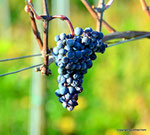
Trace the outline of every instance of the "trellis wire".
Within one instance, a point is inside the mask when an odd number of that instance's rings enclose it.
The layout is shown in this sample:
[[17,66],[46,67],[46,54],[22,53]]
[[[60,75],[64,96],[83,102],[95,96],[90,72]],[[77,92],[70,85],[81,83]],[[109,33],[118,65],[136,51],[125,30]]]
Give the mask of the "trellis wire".
[[38,64],[36,65],[35,65],[25,68],[15,71],[9,73],[3,74],[0,75],[0,77],[3,77],[4,76],[13,74],[23,71],[37,67],[42,65],[43,64]]
[[0,60],[0,62],[4,62],[14,60],[22,59],[26,58],[35,57],[41,56],[41,54],[33,54],[35,55],[31,55],[18,57],[5,59]]
[[[127,42],[136,40],[141,39],[147,37],[149,37],[150,35],[150,34],[146,34],[146,35],[141,36],[130,39],[125,39],[127,40],[120,41],[116,43],[109,45],[107,48],[122,44],[122,43],[126,43]],[[17,73],[23,71],[33,68],[37,67],[42,65],[43,64],[39,64],[37,65],[36,65],[25,68],[12,72],[4,74],[1,74],[0,77],[2,77],[8,75]],[[19,57],[6,59],[0,60],[0,62],[3,62],[13,60],[21,59],[25,58],[34,57],[41,56],[41,54],[33,54],[35,55],[31,55]],[[52,59],[51,57],[50,61]],[[54,61],[50,62],[51,63]]]
[[149,37],[150,35],[150,34],[146,34],[146,35],[141,36],[130,39],[125,39],[127,40],[120,41],[116,43],[110,45],[106,48],[111,47],[122,44],[122,43],[126,43],[127,42],[136,40],[141,39],[147,37]]

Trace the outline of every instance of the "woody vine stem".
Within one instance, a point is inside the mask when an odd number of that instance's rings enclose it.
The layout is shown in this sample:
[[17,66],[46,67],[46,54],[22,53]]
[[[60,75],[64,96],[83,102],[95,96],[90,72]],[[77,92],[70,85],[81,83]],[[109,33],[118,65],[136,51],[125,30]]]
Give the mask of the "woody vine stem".
[[[38,54],[25,56],[13,58],[0,60],[0,62],[9,61],[19,59],[32,57],[43,56],[43,64],[39,64],[13,72],[0,75],[0,77],[3,76],[12,74],[36,67],[36,71],[40,71],[43,74],[49,76],[51,73],[49,66],[53,61],[54,63],[54,59],[51,55],[51,49],[49,49],[48,42],[48,34],[49,22],[54,19],[61,19],[62,21],[66,21],[70,29],[72,35],[74,36],[74,29],[71,22],[66,16],[62,15],[55,15],[51,16],[48,11],[47,0],[42,0],[43,2],[43,15],[38,15],[34,8],[34,7],[31,0],[25,0],[26,2],[25,10],[28,14],[29,13],[32,29],[42,54]],[[96,6],[91,6],[88,2],[87,0],[80,0],[87,9],[93,18],[96,20],[97,24],[97,31],[101,31],[102,29],[102,25],[107,29],[110,34],[105,35],[102,41],[108,44],[108,47],[110,47],[118,45],[127,42],[144,38],[150,38],[150,32],[148,31],[129,31],[119,32],[114,29],[108,22],[103,19],[103,15],[105,10],[109,8],[112,4],[114,0],[110,0],[105,4],[105,0],[99,0],[98,5]],[[149,19],[150,19],[150,11],[148,6],[145,0],[139,0],[140,3],[143,10]],[[43,36],[43,41],[42,39],[36,23],[36,19],[38,21],[43,21],[43,29],[44,27]],[[114,39],[120,39],[120,41],[110,42],[110,41]],[[38,66],[41,65],[40,67]]]
[[[40,69],[41,70],[37,70],[37,71],[41,71],[42,74],[47,75],[47,76],[51,74],[51,71],[49,69],[49,56],[51,52],[49,49],[48,42],[48,36],[49,22],[54,19],[58,19],[57,18],[67,22],[70,29],[72,35],[74,36],[74,29],[71,22],[66,16],[62,15],[58,15],[50,16],[49,13],[47,4],[47,0],[43,0],[43,15],[41,15],[39,16],[36,12],[34,8],[31,0],[26,0],[26,4],[27,4],[25,7],[25,11],[29,13],[30,14],[30,18],[32,26],[33,32],[37,40],[39,46],[41,50],[41,52],[43,56],[43,64]],[[43,20],[43,29],[44,27],[43,36],[43,42],[40,36],[40,34],[37,27],[35,19],[39,20]]]

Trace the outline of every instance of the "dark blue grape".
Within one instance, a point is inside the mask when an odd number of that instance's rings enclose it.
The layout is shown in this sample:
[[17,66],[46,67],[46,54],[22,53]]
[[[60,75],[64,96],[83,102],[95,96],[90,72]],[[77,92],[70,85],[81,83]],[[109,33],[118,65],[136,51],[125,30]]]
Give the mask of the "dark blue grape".
[[66,52],[65,49],[61,48],[59,51],[59,54],[64,55],[65,55]]
[[63,42],[60,40],[57,42],[57,46],[59,49],[64,48]]
[[61,97],[60,90],[58,89],[55,91],[55,95],[59,97]]
[[76,58],[72,59],[73,64],[74,63],[78,63],[78,61],[79,59],[75,57]]
[[59,83],[59,88],[60,88],[64,87],[63,83]]
[[75,54],[76,58],[80,59],[81,57],[82,59],[82,52],[80,51],[76,51]]
[[58,73],[61,75],[65,74],[65,70],[62,68],[58,68]]
[[60,35],[60,39],[63,40],[67,37],[65,33],[61,33]]
[[70,77],[70,74],[65,74],[64,76],[66,79]]
[[91,33],[94,38],[95,38],[99,37],[99,33],[96,31],[92,31],[92,33]]
[[76,64],[76,70],[80,70],[81,69],[81,65],[80,64]]
[[63,102],[62,105],[64,108],[67,108],[67,103],[65,102]]
[[71,93],[67,93],[65,96],[66,101],[68,101],[73,97],[69,94]]
[[56,46],[53,50],[54,55],[58,55],[59,51],[59,48],[57,47]]
[[68,87],[69,92],[70,94],[74,94],[76,90],[74,89],[76,88],[69,86],[71,87]]
[[76,91],[80,93],[84,90],[83,89],[82,87],[76,87]]
[[61,87],[60,90],[60,94],[63,95],[67,94],[68,90],[68,88],[66,87]]
[[75,57],[75,53],[72,51],[68,51],[66,55],[69,59],[73,59]]
[[90,59],[93,60],[94,60],[98,57],[94,54],[96,53],[94,53],[90,55]]
[[56,35],[55,37],[55,41],[58,42],[60,39],[59,35]]
[[75,41],[80,43],[82,39],[80,36],[75,36],[74,39]]
[[77,106],[79,104],[75,101],[77,100],[69,100],[68,103],[70,106]]
[[86,62],[87,68],[91,68],[92,66],[93,65],[91,60],[87,60]]
[[78,36],[82,35],[83,31],[83,29],[79,27],[76,27],[75,30],[75,34]]
[[67,37],[69,39],[73,38],[72,34],[68,34]]
[[57,80],[58,83],[62,81],[61,80],[62,75],[58,75]]
[[63,48],[68,51],[72,51],[72,47],[68,45],[67,45]]
[[94,43],[90,43],[89,45],[89,49],[93,49],[95,46],[95,44]]
[[76,68],[76,64],[72,64],[71,66],[71,70],[74,70]]
[[87,56],[88,54],[89,53],[85,50],[80,51],[82,52],[83,56]]
[[70,46],[71,48],[75,43],[75,41],[71,39],[67,39],[66,41],[66,45]]
[[98,39],[102,39],[104,36],[102,32],[99,32],[98,37]]
[[70,76],[69,78],[67,78],[66,82],[69,84],[71,84],[73,80]]
[[85,32],[86,33],[94,31],[92,29],[92,28],[89,27],[84,30]]
[[62,59],[62,63],[66,63],[64,64],[68,63],[69,59],[67,57],[63,57]]
[[90,41],[88,37],[83,37],[82,39],[82,43],[85,43],[83,44],[88,45]]
[[67,109],[68,111],[72,111],[74,108],[74,106],[68,106]]
[[79,73],[75,73],[74,75],[73,73],[73,79],[75,79],[75,80],[80,78],[80,74]]
[[66,100],[61,97],[59,97],[59,102],[61,103],[66,102],[64,101]]
[[72,64],[70,63],[68,63],[65,68],[65,69],[70,70],[72,66]]
[[87,52],[88,56],[89,56],[93,53],[91,49],[87,48],[85,49]]

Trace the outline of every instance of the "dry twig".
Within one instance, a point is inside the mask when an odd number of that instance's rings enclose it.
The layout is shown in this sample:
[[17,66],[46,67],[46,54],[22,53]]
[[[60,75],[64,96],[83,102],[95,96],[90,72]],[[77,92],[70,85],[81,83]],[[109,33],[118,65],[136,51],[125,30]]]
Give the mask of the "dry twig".
[[145,1],[146,0],[140,0],[140,5],[141,3],[142,8],[147,15],[150,21],[150,12],[149,7]]
[[[49,55],[48,57],[49,52],[48,43],[48,35],[49,23],[48,19],[46,20],[44,20],[43,23],[44,32],[43,33],[43,50],[42,52],[44,60],[43,70],[42,68],[41,73],[47,75],[47,76],[52,73],[48,72],[50,71],[49,68],[48,61]],[[43,14],[46,14],[44,15],[49,16],[47,4],[47,0],[43,0]]]
[[114,43],[112,44],[110,44],[106,47],[113,47],[117,45],[122,45],[120,44],[127,43],[128,42],[137,40],[150,37],[150,34],[145,34],[147,35],[144,35],[136,37],[129,39],[122,40]]
[[[92,16],[92,17],[98,21],[99,21],[99,16],[98,15],[91,6],[88,2],[87,0],[81,0],[81,1],[87,9]],[[116,30],[112,27],[104,20],[103,19],[103,24],[106,29],[111,33],[116,32]]]
[[30,20],[33,32],[36,38],[36,39],[41,51],[42,51],[43,47],[43,42],[40,36],[40,32],[38,30],[34,16],[33,12],[31,10],[29,14],[30,16]]
[[100,9],[102,9],[98,12],[97,13],[97,14],[99,18],[97,21],[97,31],[101,31],[102,29],[103,15],[103,14],[105,10],[105,1],[103,0],[99,0],[98,6],[96,6]]
[[[109,34],[105,36],[104,37],[102,41],[105,42],[110,40],[123,38],[124,39],[129,39],[134,38],[139,36],[143,36],[149,34],[150,34],[150,32],[140,31],[127,31],[123,32],[116,32]],[[148,37],[149,39],[150,37],[150,36]]]

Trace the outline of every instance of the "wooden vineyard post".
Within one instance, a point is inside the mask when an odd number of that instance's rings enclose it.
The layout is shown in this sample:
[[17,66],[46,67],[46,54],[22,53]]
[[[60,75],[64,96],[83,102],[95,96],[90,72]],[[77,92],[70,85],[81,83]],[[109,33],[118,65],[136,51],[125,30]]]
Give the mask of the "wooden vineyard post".
[[0,16],[0,28],[1,32],[0,30],[0,35],[2,38],[3,39],[8,39],[6,40],[11,39],[11,29],[10,25],[11,27],[11,22],[10,17],[11,19],[10,15],[9,0],[3,0],[5,1],[1,0],[0,3],[0,11],[2,14]]

